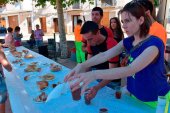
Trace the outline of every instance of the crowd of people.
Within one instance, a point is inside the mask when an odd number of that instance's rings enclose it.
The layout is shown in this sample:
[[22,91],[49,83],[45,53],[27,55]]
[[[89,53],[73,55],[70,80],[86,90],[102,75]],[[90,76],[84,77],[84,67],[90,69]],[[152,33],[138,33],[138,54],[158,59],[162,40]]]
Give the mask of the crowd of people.
[[[88,91],[87,98],[91,99],[95,98],[96,93],[97,94],[98,90],[107,85],[112,81],[116,79],[127,78],[126,86],[128,91],[132,97],[154,108],[157,107],[158,96],[162,96],[166,98],[168,104],[170,100],[170,86],[167,82],[166,72],[164,64],[164,57],[165,47],[167,40],[167,36],[165,28],[154,19],[152,15],[153,13],[153,5],[151,1],[147,0],[133,0],[125,5],[119,12],[118,17],[121,18],[114,17],[110,19],[110,29],[109,29],[99,23],[103,16],[101,7],[96,7],[92,9],[92,21],[86,21],[82,26],[80,32],[83,38],[82,41],[83,42],[82,49],[86,51],[88,55],[87,60],[82,63],[77,65],[65,78],[65,82],[77,79],[77,82],[71,86],[73,92],[81,87],[83,93]],[[102,80],[95,86],[89,88],[88,85],[95,80]],[[124,30],[128,37],[124,38],[123,32],[121,28],[120,21]],[[120,55],[124,52],[124,56]],[[113,58],[115,60],[110,60]]]
[[[11,72],[12,70],[11,64],[10,64],[5,55],[3,49],[4,48],[17,47],[22,46],[22,44],[21,40],[23,37],[22,33],[20,33],[20,27],[18,26],[16,26],[14,30],[14,31],[13,33],[13,28],[9,27],[7,29],[7,34],[5,36],[5,43],[3,44],[1,44],[0,49],[0,113],[5,113],[5,103],[7,99],[7,90],[5,81],[5,77],[3,72],[3,68],[1,67],[4,67],[7,71]],[[30,39],[28,42],[31,48],[35,45],[38,47],[42,45],[43,43],[43,38],[44,34],[42,30],[40,29],[38,23],[36,26],[36,31],[32,30],[31,34]]]
[[[14,30],[14,31],[13,33],[13,28],[9,27],[7,29],[7,34],[5,36],[5,43],[1,45],[4,47],[14,46],[17,47],[22,45],[21,39],[23,38],[23,34],[21,32],[20,34],[20,29],[22,29],[18,26],[16,26]],[[38,47],[43,45],[43,38],[44,34],[42,30],[41,30],[39,25],[37,23],[36,28],[35,32],[34,29],[33,31],[32,29],[29,41],[26,42],[30,45],[30,48],[33,48],[33,46],[37,46]]]
[[[106,86],[113,88],[116,86],[121,86],[121,78],[127,78],[126,86],[128,90],[132,97],[154,108],[157,106],[158,97],[163,96],[168,100],[167,104],[170,100],[170,86],[167,82],[166,72],[165,68],[164,63],[165,46],[167,41],[167,36],[165,28],[160,24],[153,18],[153,4],[148,0],[133,0],[126,4],[119,12],[117,17],[113,17],[110,19],[109,28],[100,24],[103,17],[103,12],[102,8],[98,7],[93,7],[91,14],[91,21],[87,21],[82,24],[84,22],[80,19],[78,19],[77,24],[74,29],[75,40],[76,54],[77,61],[78,65],[65,77],[65,83],[72,80],[79,79],[71,87],[73,92],[82,86],[82,93],[87,92],[87,97],[90,101],[95,97],[100,89]],[[7,30],[8,32],[5,37],[5,42],[3,45],[4,47],[15,46],[21,46],[21,38],[24,36],[20,32],[20,27],[16,26],[13,34],[13,28],[9,27]],[[36,25],[36,30],[32,32],[29,42],[30,46],[31,47],[35,45],[40,46],[43,44],[43,39],[44,33],[39,27],[39,25]],[[0,74],[0,113],[4,110],[4,104],[7,96],[6,95],[7,93],[2,69],[1,67]],[[9,71],[12,71],[12,67],[6,58],[1,47],[0,49],[0,63],[3,67]],[[94,86],[89,88],[88,86],[93,80],[98,80],[98,84]],[[124,34],[122,28],[123,28],[128,37],[124,38]]]

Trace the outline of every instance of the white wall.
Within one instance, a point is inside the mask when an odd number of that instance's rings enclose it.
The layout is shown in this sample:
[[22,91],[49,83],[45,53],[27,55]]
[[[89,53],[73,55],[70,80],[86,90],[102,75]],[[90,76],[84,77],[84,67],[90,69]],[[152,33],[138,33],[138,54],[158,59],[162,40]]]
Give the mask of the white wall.
[[117,0],[117,6],[116,4],[117,7],[126,5],[128,2],[133,1],[131,0]]
[[24,0],[22,4],[22,9],[25,10],[32,10],[32,0]]

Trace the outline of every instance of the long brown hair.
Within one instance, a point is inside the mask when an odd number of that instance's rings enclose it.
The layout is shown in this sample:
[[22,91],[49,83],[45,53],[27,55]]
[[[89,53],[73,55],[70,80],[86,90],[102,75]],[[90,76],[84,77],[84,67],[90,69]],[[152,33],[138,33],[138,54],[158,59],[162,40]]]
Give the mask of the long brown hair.
[[[115,36],[118,40],[117,41],[119,40],[120,42],[124,37],[124,36],[121,26],[120,22],[118,17],[114,17],[110,19],[110,28],[112,31],[114,35],[114,38]],[[114,19],[116,23],[116,27],[114,31],[114,29],[112,29],[111,25],[111,21]]]

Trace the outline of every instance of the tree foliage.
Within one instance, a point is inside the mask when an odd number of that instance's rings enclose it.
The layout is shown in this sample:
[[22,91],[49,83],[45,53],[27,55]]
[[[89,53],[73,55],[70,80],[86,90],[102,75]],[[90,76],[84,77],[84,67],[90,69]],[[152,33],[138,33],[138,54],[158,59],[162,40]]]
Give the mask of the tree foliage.
[[157,7],[159,6],[159,0],[154,0],[154,6]]
[[[53,5],[55,8],[56,6],[56,0],[32,0],[35,1],[37,3],[36,6],[40,6],[44,7],[46,4],[46,2],[50,2],[52,6]],[[80,2],[80,0],[61,0],[62,2],[62,4],[64,8],[69,6],[75,3],[76,3]],[[0,0],[0,5],[6,4],[9,3],[13,3],[22,1],[24,0]],[[91,5],[92,4],[94,3],[94,0],[81,0],[81,2],[82,3],[84,3],[88,1]]]
[[[46,2],[50,2],[52,6],[53,5],[55,8],[56,6],[56,0],[34,0],[37,2],[36,6],[43,6],[43,8],[46,4]],[[61,0],[62,2],[63,7],[66,8],[64,7],[69,7],[71,5],[75,3],[79,3],[80,1],[80,0]],[[84,3],[88,1],[91,5],[92,4],[94,3],[94,0],[81,0],[81,2],[82,3]]]
[[0,5],[3,5],[9,3],[13,4],[13,3],[22,1],[24,0],[0,0]]

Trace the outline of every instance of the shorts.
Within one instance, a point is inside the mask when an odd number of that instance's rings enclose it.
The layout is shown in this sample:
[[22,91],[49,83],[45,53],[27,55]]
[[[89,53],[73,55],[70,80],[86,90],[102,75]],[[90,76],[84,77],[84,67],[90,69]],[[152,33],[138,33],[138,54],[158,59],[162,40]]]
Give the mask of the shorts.
[[7,99],[7,88],[6,87],[5,78],[0,75],[0,104],[6,103],[5,102]]

